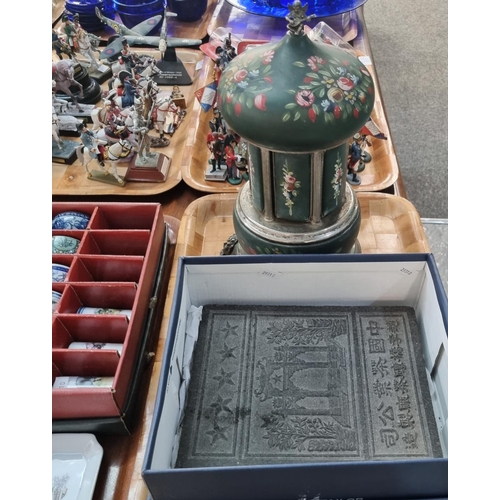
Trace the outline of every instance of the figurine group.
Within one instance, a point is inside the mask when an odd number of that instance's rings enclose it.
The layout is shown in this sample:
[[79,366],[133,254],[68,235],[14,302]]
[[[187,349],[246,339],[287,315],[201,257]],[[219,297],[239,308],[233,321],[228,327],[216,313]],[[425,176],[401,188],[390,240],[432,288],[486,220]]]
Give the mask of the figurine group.
[[[76,150],[77,155],[91,178],[92,174],[88,167],[90,162],[96,161],[101,171],[106,172],[105,162],[109,161],[112,165],[111,172],[118,183],[123,185],[123,180],[117,173],[115,163],[136,153],[135,166],[157,166],[160,154],[152,151],[152,147],[167,147],[170,143],[170,139],[181,123],[186,113],[186,101],[178,86],[174,86],[170,94],[161,95],[161,90],[152,77],[161,72],[157,67],[153,56],[139,56],[131,51],[125,38],[123,38],[121,54],[112,66],[112,76],[107,91],[102,92],[104,107],[91,106],[88,123],[75,119],[74,129],[80,136],[82,144]],[[59,33],[53,30],[53,47],[59,60],[52,65],[53,133],[53,149],[62,149],[62,142],[59,135],[59,128],[62,113],[67,112],[71,104],[77,110],[81,111],[85,105],[78,103],[84,92],[82,84],[75,79],[75,69],[79,63],[75,54],[87,54],[91,64],[98,65],[92,51],[87,53],[88,34],[80,26],[77,13],[71,22],[65,13],[62,18],[63,24]],[[57,92],[67,94],[70,102],[57,96]],[[158,137],[149,136],[152,130],[157,131]],[[79,89],[78,94],[74,94],[71,87]]]
[[210,167],[209,174],[226,171],[226,180],[232,184],[239,184],[244,180],[248,180],[248,148],[247,143],[231,130],[229,130],[218,109],[214,107],[213,112],[213,119],[209,122],[210,130],[207,136],[206,142],[210,153]]
[[[81,25],[79,19],[79,13],[74,13],[72,21],[67,14],[63,14],[62,19],[62,25],[59,31],[52,29],[52,47],[59,59],[63,61],[63,54],[77,62],[83,63],[90,68],[97,70],[101,64],[96,60],[95,51],[100,55],[99,45],[101,38],[93,34],[87,32]],[[82,55],[83,59],[78,58],[78,55]]]

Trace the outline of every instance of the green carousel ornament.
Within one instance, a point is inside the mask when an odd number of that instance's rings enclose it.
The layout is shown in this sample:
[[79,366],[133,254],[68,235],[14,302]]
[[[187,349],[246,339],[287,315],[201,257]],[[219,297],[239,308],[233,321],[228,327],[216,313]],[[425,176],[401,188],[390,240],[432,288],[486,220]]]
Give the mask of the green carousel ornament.
[[374,107],[374,82],[368,70],[356,57],[339,48],[310,40],[304,31],[304,23],[314,16],[306,16],[307,7],[296,0],[289,8],[287,35],[278,42],[260,45],[249,49],[231,61],[222,73],[218,87],[217,106],[229,127],[248,144],[249,180],[238,194],[233,212],[235,234],[225,244],[221,254],[304,253],[347,253],[359,250],[357,240],[361,219],[359,202],[347,179],[349,141],[367,122]]

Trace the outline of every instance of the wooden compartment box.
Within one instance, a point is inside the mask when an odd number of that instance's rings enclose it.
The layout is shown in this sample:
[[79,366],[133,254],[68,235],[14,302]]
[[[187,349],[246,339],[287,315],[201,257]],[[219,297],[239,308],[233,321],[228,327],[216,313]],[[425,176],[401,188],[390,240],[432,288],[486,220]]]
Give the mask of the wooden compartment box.
[[[113,377],[111,387],[92,386],[52,388],[52,410],[53,432],[84,431],[130,434],[133,400],[137,395],[137,379],[144,364],[144,349],[152,316],[156,311],[155,299],[165,265],[167,238],[161,205],[156,203],[87,203],[53,202],[52,217],[64,212],[74,211],[86,213],[91,218],[85,229],[53,229],[53,235],[67,235],[81,240],[75,254],[52,254],[52,262],[70,267],[65,281],[52,283],[52,290],[61,293],[61,298],[53,308],[52,327],[52,384],[59,377]],[[122,344],[121,355],[118,350],[68,348],[73,342]],[[103,310],[80,312],[80,308],[98,308]]]

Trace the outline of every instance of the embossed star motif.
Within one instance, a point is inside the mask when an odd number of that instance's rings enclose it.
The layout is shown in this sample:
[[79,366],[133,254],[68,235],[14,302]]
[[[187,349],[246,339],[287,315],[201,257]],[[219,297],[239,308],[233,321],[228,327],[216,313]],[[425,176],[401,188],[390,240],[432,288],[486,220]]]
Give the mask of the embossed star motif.
[[217,352],[222,355],[221,356],[221,361],[223,361],[230,358],[235,358],[236,360],[236,356],[234,354],[234,350],[235,350],[237,346],[231,347],[230,347],[224,342],[223,348]]
[[272,382],[276,385],[283,383],[282,382],[282,375],[274,374],[272,377]]
[[232,379],[233,374],[234,375],[235,371],[229,372],[227,372],[222,368],[221,367],[220,374],[211,378],[218,381],[218,389],[220,389],[226,384],[231,385],[235,385],[234,381]]
[[225,327],[221,328],[221,332],[224,334],[224,338],[226,339],[231,335],[236,335],[237,337],[237,331],[238,325],[231,326],[229,322],[227,321]]
[[214,408],[217,414],[222,413],[220,412],[225,411],[231,413],[232,413],[232,410],[227,406],[232,400],[232,398],[222,399],[221,395],[217,395],[217,400],[209,406],[213,408]]
[[207,431],[206,434],[210,436],[212,440],[211,441],[211,445],[213,445],[220,439],[227,441],[228,439],[226,435],[225,434],[226,429],[227,431],[227,427],[221,427],[217,425],[214,425],[214,429],[211,431]]

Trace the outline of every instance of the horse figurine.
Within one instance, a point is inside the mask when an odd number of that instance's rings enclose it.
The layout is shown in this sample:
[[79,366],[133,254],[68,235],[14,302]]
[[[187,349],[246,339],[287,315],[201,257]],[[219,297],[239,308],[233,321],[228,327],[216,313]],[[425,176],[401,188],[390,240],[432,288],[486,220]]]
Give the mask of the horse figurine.
[[160,99],[155,102],[152,115],[152,119],[154,127],[159,134],[159,138],[152,143],[156,147],[162,147],[167,146],[171,142],[163,136],[166,134],[172,136],[187,112],[174,104],[170,96],[165,98]]
[[[132,144],[126,140],[121,139],[120,141],[104,147],[104,161],[107,161],[111,163],[111,167],[107,169],[98,164],[101,171],[106,175],[112,174],[119,184],[124,184],[124,180],[117,174],[117,162],[121,159],[127,158],[135,152]],[[89,163],[94,159],[90,155],[88,149],[82,144],[76,148],[77,157],[86,170],[88,179],[92,178],[92,174],[88,167]]]
[[52,64],[53,89],[55,92],[60,91],[69,96],[79,111],[81,108],[76,97],[70,89],[71,85],[77,86],[80,90],[79,95],[80,99],[84,96],[83,87],[79,82],[74,79],[74,67],[76,63],[74,61],[67,59],[63,59]]

